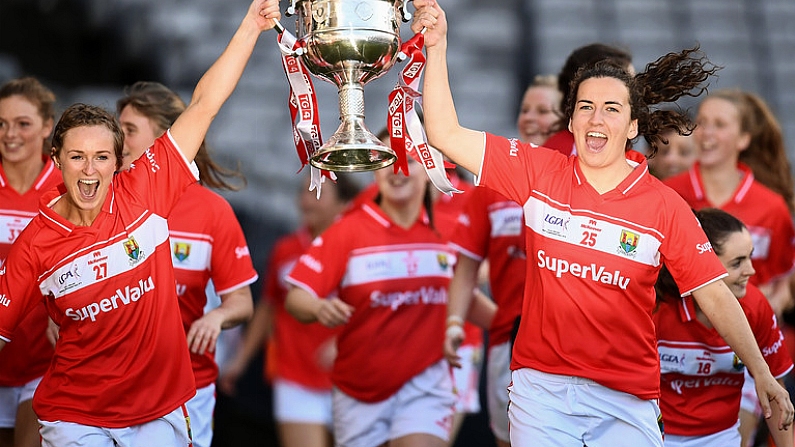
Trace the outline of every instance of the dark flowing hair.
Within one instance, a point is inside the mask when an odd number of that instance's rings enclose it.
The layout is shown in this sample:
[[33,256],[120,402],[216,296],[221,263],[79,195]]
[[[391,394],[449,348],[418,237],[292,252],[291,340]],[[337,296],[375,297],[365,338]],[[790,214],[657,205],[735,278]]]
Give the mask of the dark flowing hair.
[[682,135],[690,135],[695,126],[688,114],[678,108],[660,108],[664,104],[672,103],[684,96],[697,97],[707,90],[707,80],[722,68],[711,63],[697,46],[680,52],[668,53],[646,66],[644,71],[633,76],[623,67],[610,60],[604,60],[580,69],[572,81],[570,95],[563,111],[566,119],[570,120],[573,114],[579,87],[583,81],[593,78],[614,78],[625,84],[628,89],[632,120],[638,119],[638,138],[642,135],[649,145],[651,158],[657,152],[658,144],[667,142],[663,135],[669,130],[674,130]]

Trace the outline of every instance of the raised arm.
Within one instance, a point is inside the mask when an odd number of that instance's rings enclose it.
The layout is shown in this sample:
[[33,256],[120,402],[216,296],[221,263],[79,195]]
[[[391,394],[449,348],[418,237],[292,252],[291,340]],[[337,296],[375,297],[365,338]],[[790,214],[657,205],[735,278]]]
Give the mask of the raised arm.
[[193,160],[205,136],[212,121],[235,88],[252,53],[261,32],[271,29],[280,17],[278,0],[253,0],[246,15],[225,50],[198,82],[188,106],[171,127],[171,133],[183,154],[189,161]]
[[[795,412],[787,391],[782,387],[772,375],[760,351],[747,320],[737,300],[723,281],[715,281],[696,290],[692,293],[699,306],[719,333],[744,363],[755,380],[757,393],[766,419],[774,418],[778,422],[778,430],[786,430],[792,423]],[[771,405],[774,401],[776,405],[776,413],[774,416]]]
[[423,108],[425,120],[425,128],[430,145],[436,148],[462,167],[477,175],[481,165],[485,144],[485,135],[481,132],[462,127],[459,123],[449,83],[447,60],[447,25],[445,13],[434,0],[414,0],[416,11],[412,25],[412,30],[417,33],[425,26],[425,42],[427,61],[424,75],[423,94]]

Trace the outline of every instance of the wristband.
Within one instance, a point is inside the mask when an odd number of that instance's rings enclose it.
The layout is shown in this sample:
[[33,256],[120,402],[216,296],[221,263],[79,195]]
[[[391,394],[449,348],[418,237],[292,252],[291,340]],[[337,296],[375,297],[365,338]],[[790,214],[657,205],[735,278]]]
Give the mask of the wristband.
[[464,322],[464,320],[460,317],[456,315],[451,315],[447,317],[446,324],[447,327],[454,326],[463,326]]

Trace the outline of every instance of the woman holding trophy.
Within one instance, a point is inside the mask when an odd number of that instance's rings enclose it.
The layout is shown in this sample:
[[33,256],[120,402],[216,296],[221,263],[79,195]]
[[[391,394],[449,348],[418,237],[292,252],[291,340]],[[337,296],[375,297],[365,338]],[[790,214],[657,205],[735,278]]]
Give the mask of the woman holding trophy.
[[703,91],[703,83],[716,69],[694,49],[665,55],[634,77],[619,65],[604,61],[580,70],[571,85],[570,100],[564,111],[579,154],[571,158],[554,151],[536,150],[525,143],[462,127],[458,121],[447,74],[447,24],[444,12],[435,0],[415,0],[414,32],[424,28],[427,57],[423,93],[426,129],[431,144],[464,168],[478,175],[478,182],[523,205],[525,211],[527,275],[521,322],[513,350],[509,413],[511,444],[572,447],[628,445],[655,447],[663,446],[659,405],[659,364],[652,314],[655,304],[654,281],[663,261],[686,295],[692,295],[717,330],[756,378],[756,389],[766,417],[773,418],[779,430],[789,429],[795,413],[787,393],[770,373],[736,298],[720,279],[727,274],[684,200],[649,174],[645,159],[638,163],[625,158],[626,142],[643,134],[654,152],[662,130],[674,128],[684,132],[693,127],[685,116],[650,107]]

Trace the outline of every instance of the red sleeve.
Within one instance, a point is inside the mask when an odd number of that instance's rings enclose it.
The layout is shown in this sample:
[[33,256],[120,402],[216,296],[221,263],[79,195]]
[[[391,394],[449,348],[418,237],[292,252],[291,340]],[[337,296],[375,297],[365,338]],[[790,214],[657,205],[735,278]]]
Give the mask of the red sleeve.
[[669,215],[662,220],[667,225],[663,233],[667,236],[661,241],[660,252],[663,257],[663,261],[673,276],[683,296],[689,295],[692,291],[727,275],[726,270],[714,252],[694,213],[681,197],[667,190],[660,191],[666,195],[661,212]]
[[348,221],[356,217],[355,213],[346,215],[334,223],[320,236],[314,239],[309,250],[300,256],[295,266],[286,278],[287,282],[304,289],[318,297],[330,296],[338,287],[345,273],[351,249],[351,242],[360,236],[347,230],[359,231],[357,223]]
[[740,299],[740,303],[745,312],[757,341],[759,347],[774,377],[781,378],[793,368],[792,360],[784,344],[784,337],[777,322],[776,317],[769,303],[759,289],[749,283],[746,296]]
[[[11,337],[19,322],[39,304],[43,298],[41,294],[36,288],[37,280],[33,275],[38,270],[34,266],[31,258],[32,250],[26,243],[28,239],[23,239],[25,232],[12,247],[6,262],[0,268],[0,339],[11,342]],[[13,277],[13,281],[8,280]]]
[[222,295],[252,283],[259,277],[253,266],[248,245],[241,227],[232,208],[226,200],[219,196],[213,207],[213,212],[217,224],[214,229],[213,240],[213,250],[211,262],[212,274],[212,281],[218,294]]
[[475,188],[469,195],[469,197],[465,204],[450,242],[456,249],[465,255],[475,260],[480,261],[484,260],[487,255],[488,245],[491,225],[487,208],[487,198],[489,190],[485,188]]

